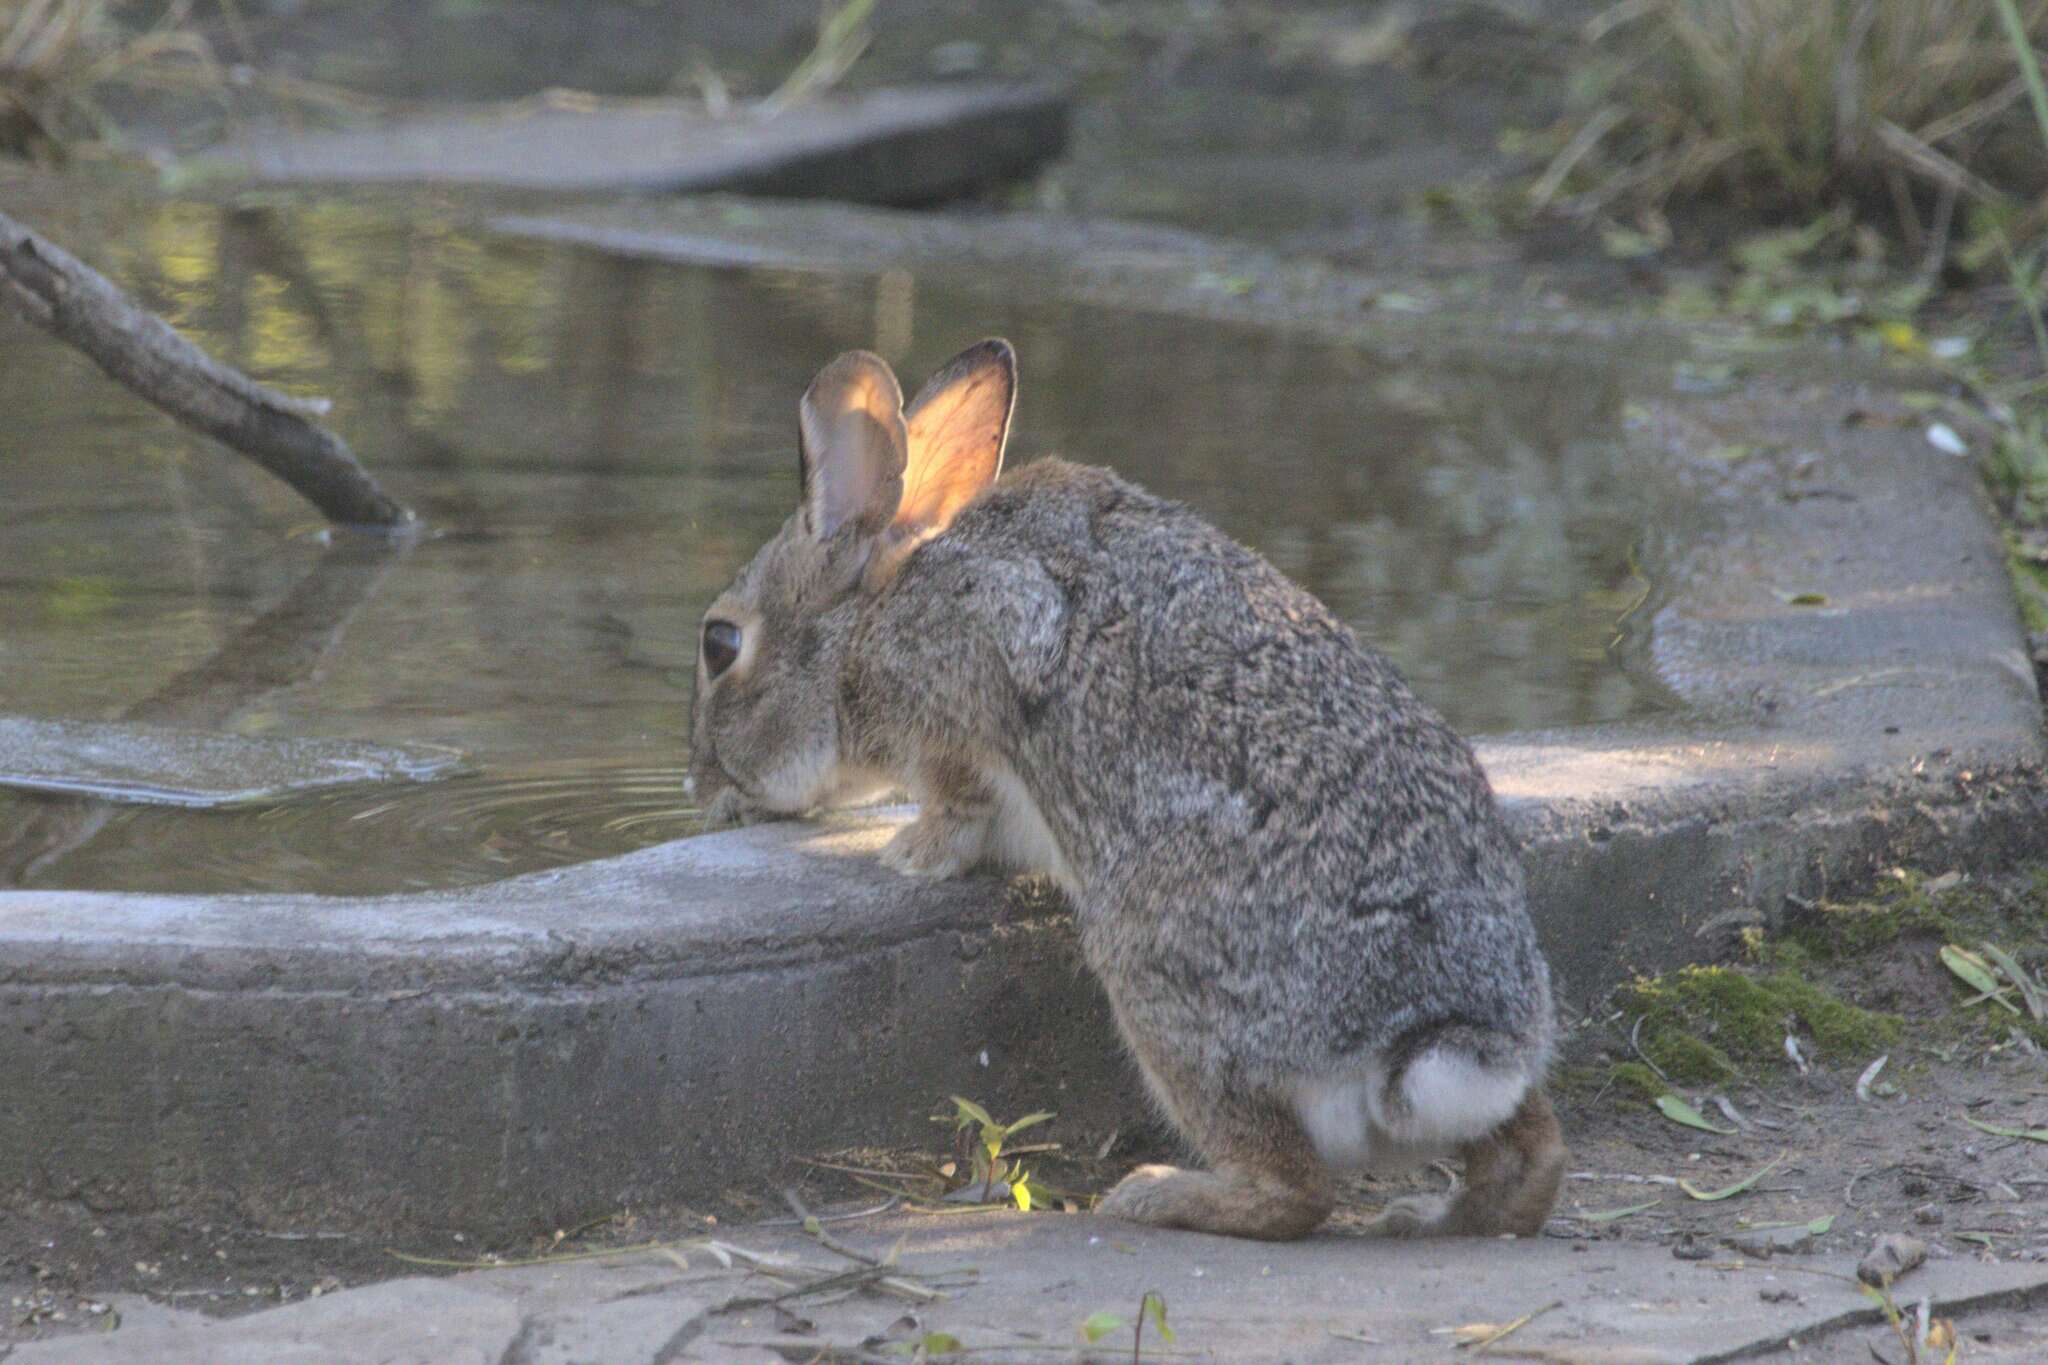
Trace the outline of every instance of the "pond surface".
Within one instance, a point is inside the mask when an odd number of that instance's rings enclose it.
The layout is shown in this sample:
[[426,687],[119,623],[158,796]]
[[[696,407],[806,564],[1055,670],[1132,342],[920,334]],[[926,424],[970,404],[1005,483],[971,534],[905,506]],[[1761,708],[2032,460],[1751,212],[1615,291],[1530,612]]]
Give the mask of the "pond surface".
[[912,279],[694,269],[488,238],[420,199],[402,213],[366,200],[282,198],[231,209],[193,202],[9,203],[219,355],[290,391],[333,398],[332,424],[434,533],[401,555],[325,538],[315,513],[240,459],[181,431],[54,342],[0,317],[0,714],[454,747],[471,771],[437,783],[381,785],[211,812],[0,795],[0,885],[354,893],[464,884],[641,846],[695,831],[682,791],[694,630],[702,608],[794,503],[794,403],[813,371],[839,349],[869,345],[898,365],[909,388],[959,346],[996,332],[1017,343],[1023,372],[1010,461],[1056,452],[1102,463],[1194,506],[1274,559],[1397,659],[1423,694],[1469,732],[1627,719],[1661,704],[1615,662],[1617,623],[1646,589],[1631,565],[1646,502],[1617,437],[1626,386],[1613,369],[1562,352],[1467,363],[1404,363],[1356,346],[1041,300],[1030,289],[950,291]]

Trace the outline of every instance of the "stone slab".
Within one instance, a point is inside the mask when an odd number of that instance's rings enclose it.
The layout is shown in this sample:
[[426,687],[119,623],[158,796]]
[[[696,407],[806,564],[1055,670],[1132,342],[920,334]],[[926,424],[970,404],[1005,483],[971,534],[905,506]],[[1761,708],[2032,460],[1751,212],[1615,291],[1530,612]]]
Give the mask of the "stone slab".
[[723,189],[761,195],[901,205],[941,202],[1025,176],[1065,146],[1071,101],[1062,89],[1044,85],[943,85],[825,97],[765,117],[744,111],[716,119],[688,100],[526,101],[513,105],[427,112],[371,127],[312,133],[272,130],[244,136],[206,159],[216,169],[267,183],[438,183],[577,193],[681,193]]
[[138,1327],[105,1334],[86,1333],[19,1345],[7,1359],[20,1365],[85,1365],[89,1362],[160,1362],[164,1365],[354,1365],[369,1360],[385,1365],[500,1365],[520,1336],[524,1323],[516,1303],[488,1289],[448,1279],[409,1278],[319,1297],[234,1319],[204,1319]]
[[[1812,1358],[1858,1347],[1858,1330],[1883,1327],[1879,1309],[1854,1286],[1847,1257],[1685,1262],[1645,1245],[1461,1239],[1411,1243],[1364,1240],[1328,1233],[1280,1245],[1134,1227],[1082,1215],[988,1213],[947,1219],[901,1214],[839,1227],[840,1239],[877,1254],[892,1247],[906,1273],[947,1285],[945,1299],[916,1305],[880,1295],[788,1300],[786,1314],[760,1304],[761,1280],[693,1251],[685,1268],[642,1253],[633,1259],[647,1283],[621,1293],[622,1266],[593,1261],[382,1284],[199,1328],[143,1329],[19,1348],[20,1365],[280,1360],[599,1362],[737,1361],[859,1357],[863,1342],[947,1332],[970,1351],[1002,1358],[1128,1360],[1128,1329],[1086,1346],[1080,1324],[1103,1311],[1131,1320],[1148,1291],[1164,1297],[1176,1351],[1205,1359],[1253,1362],[1404,1362],[1453,1356],[1456,1328],[1538,1314],[1494,1352],[1566,1365],[1704,1365],[1771,1354],[1795,1341]],[[1934,1260],[1898,1285],[1897,1298],[1969,1326],[1971,1312],[2048,1306],[2048,1264]],[[741,1227],[723,1235],[749,1251],[783,1252],[820,1268],[831,1259],[797,1234]],[[1971,1342],[1971,1359],[2026,1360]],[[1148,1331],[1147,1359],[1164,1345]],[[2024,1353],[2041,1342],[2006,1344]]]
[[462,757],[451,750],[418,745],[394,745],[321,738],[260,737],[132,723],[0,716],[0,788],[132,804],[168,805],[199,809],[265,801],[325,788],[379,782],[432,780],[460,770]]

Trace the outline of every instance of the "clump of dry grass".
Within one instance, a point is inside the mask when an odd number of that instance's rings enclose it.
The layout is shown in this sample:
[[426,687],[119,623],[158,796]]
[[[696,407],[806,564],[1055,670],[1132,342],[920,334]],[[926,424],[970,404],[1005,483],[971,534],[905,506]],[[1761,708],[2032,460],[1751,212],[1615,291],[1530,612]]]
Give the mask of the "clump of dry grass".
[[0,0],[0,153],[61,155],[67,145],[113,140],[116,125],[100,103],[105,90],[118,86],[200,90],[222,90],[228,83],[210,45],[192,23],[192,0],[174,0],[150,27],[136,31],[120,23],[105,0]]
[[[1537,198],[1596,213],[1623,203],[1658,205],[1673,197],[1721,195],[1755,211],[1808,213],[1846,202],[1887,201],[1909,215],[1917,198],[1997,200],[2048,181],[2048,158],[2038,137],[2024,136],[2026,86],[2014,47],[1991,0],[1623,0],[1589,22],[1584,35],[1601,56],[1605,101],[1538,181]],[[2048,0],[2021,0],[2015,7],[2030,45],[2048,31]]]

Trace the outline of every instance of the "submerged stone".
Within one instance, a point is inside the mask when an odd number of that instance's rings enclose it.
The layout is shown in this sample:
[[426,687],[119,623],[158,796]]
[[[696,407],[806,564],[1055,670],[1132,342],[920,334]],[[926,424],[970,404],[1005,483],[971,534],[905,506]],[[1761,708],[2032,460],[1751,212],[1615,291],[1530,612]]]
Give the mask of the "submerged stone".
[[0,716],[0,787],[129,803],[208,808],[275,799],[309,790],[370,782],[421,781],[452,775],[463,767],[459,753],[422,745],[395,746],[325,738],[263,738],[126,723]]

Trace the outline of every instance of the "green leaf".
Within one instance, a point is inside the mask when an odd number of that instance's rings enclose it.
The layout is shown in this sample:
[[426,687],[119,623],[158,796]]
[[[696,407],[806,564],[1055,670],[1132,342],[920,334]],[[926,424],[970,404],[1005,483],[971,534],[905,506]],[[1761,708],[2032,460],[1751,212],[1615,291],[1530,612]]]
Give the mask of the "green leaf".
[[986,1128],[998,1127],[995,1121],[984,1108],[972,1101],[958,1096],[951,1096],[958,1112],[958,1117],[962,1126],[968,1121],[972,1121]]
[[1992,967],[1985,959],[1957,945],[1947,943],[1939,951],[1939,959],[1951,972],[1980,994],[1966,1002],[1964,1006],[1990,1000],[2017,1016],[2021,1011],[2005,997],[2012,989],[2001,983]]
[[1814,592],[1801,592],[1794,595],[1788,599],[1790,605],[1801,606],[1825,606],[1828,600],[1825,594]]
[[1991,1135],[2037,1142],[2048,1143],[2048,1128],[2023,1128],[1985,1123],[1964,1114],[1964,1121],[1974,1128]]
[[1116,1314],[1105,1311],[1093,1314],[1081,1324],[1081,1329],[1087,1342],[1094,1343],[1101,1338],[1126,1326],[1126,1321]]
[[917,1354],[920,1350],[927,1356],[937,1356],[959,1354],[965,1349],[961,1340],[953,1334],[942,1332],[931,1332],[909,1340],[892,1343],[883,1348],[887,1353],[908,1356]]
[[1981,957],[1994,965],[2019,991],[2031,1015],[2037,1020],[2048,1019],[2048,994],[2013,956],[1995,944],[1986,941],[1980,945]]
[[1704,1191],[1685,1178],[1678,1179],[1678,1187],[1693,1199],[1705,1202],[1724,1200],[1747,1190],[1786,1161],[1791,1153],[1787,1152],[1781,1154],[1749,1176],[1734,1184],[1718,1190]]
[[1655,1102],[1657,1109],[1672,1121],[1704,1131],[1724,1135],[1737,1134],[1740,1130],[1734,1127],[1718,1125],[1708,1120],[1689,1104],[1675,1095],[1665,1094],[1657,1098]]
[[1939,959],[1954,974],[1974,989],[1987,994],[1995,993],[2001,989],[1988,964],[1974,954],[1954,944],[1948,944],[1939,949]]
[[1615,1221],[1657,1207],[1662,1201],[1657,1198],[1637,1204],[1619,1208],[1578,1215],[1580,1221],[1592,1223],[1605,1223]]
[[1151,1318],[1161,1339],[1169,1343],[1175,1340],[1175,1334],[1166,1322],[1166,1304],[1162,1295],[1157,1291],[1148,1291],[1142,1300],[1141,1307],[1144,1313]]
[[1808,1233],[1814,1236],[1822,1236],[1830,1231],[1836,1219],[1836,1215],[1830,1214],[1811,1219],[1805,1226]]
[[1004,1126],[1005,1137],[1010,1137],[1023,1130],[1054,1118],[1055,1114],[1050,1111],[1038,1111],[1026,1115]]

